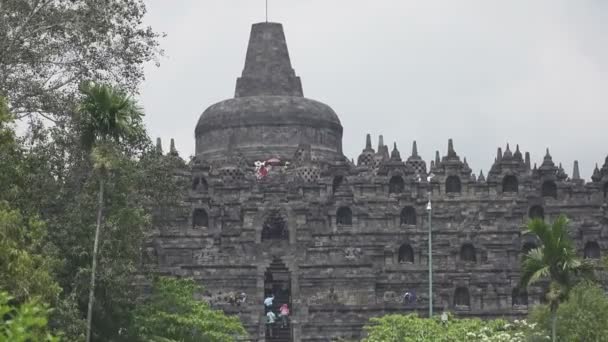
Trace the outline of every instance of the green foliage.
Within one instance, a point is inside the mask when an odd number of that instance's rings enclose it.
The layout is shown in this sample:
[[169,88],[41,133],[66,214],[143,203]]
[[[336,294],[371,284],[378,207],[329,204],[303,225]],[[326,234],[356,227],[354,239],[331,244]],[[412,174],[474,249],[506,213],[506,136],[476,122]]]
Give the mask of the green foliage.
[[142,24],[146,10],[144,0],[48,0],[42,1],[20,0],[1,0],[0,8],[0,88],[10,100],[11,110],[17,115],[40,114],[54,120],[64,120],[75,106],[75,99],[79,98],[78,85],[81,81],[90,79],[115,85],[134,93],[144,77],[143,68],[145,63],[156,59],[162,52],[158,47],[158,34]]
[[[122,140],[132,141],[143,136],[144,132],[142,121],[143,113],[135,101],[122,91],[109,85],[98,84],[91,82],[85,82],[80,85],[81,92],[84,96],[81,103],[80,108],[81,117],[80,119],[82,144],[85,150],[91,149],[96,142],[119,142]],[[98,159],[102,153],[98,152]]]
[[228,316],[219,310],[213,310],[208,303],[194,299],[195,293],[200,293],[204,290],[195,284],[194,280],[160,277],[154,283],[151,296],[135,310],[133,326],[135,336],[141,341],[170,341],[193,342],[197,341],[224,342],[234,341],[239,337],[246,335],[245,330],[237,317]]
[[371,324],[364,327],[368,335],[363,341],[368,342],[440,342],[467,341],[474,342],[478,341],[491,342],[495,341],[514,342],[530,341],[531,337],[541,337],[534,329],[534,325],[529,325],[524,321],[509,322],[502,320],[483,321],[479,319],[456,319],[450,316],[446,322],[442,322],[440,318],[436,316],[431,319],[421,318],[416,315],[399,315],[395,314],[371,319]]
[[[557,310],[557,341],[600,341],[605,340],[608,335],[608,297],[602,288],[594,284],[585,282],[578,285],[571,290],[569,297],[566,301],[561,304]],[[530,320],[536,323],[547,332],[551,330],[550,315],[550,308],[545,305],[539,305],[530,313]]]
[[36,300],[26,302],[17,308],[9,304],[13,299],[4,292],[0,292],[0,315],[3,319],[0,323],[0,342],[28,342],[32,341],[49,342],[55,342],[60,340],[51,334],[47,326],[48,321],[47,316],[49,311],[46,305],[39,304]]
[[591,263],[577,257],[575,248],[568,234],[568,220],[564,215],[560,215],[550,226],[541,219],[532,219],[528,225],[528,232],[538,236],[542,246],[531,250],[524,257],[522,264],[521,288],[525,288],[529,285],[545,279],[550,281],[549,291],[546,295],[552,315],[552,340],[556,341],[556,317],[555,313],[561,302],[566,299],[570,290],[581,277],[590,277],[593,268]]
[[47,303],[53,302],[61,291],[54,277],[54,269],[58,266],[58,262],[54,257],[55,251],[46,244],[46,228],[43,222],[34,218],[27,220],[16,210],[9,209],[7,203],[0,201],[0,289],[10,292],[16,301],[21,302],[38,296]]
[[568,220],[564,215],[560,215],[550,226],[541,219],[531,220],[528,226],[528,232],[537,235],[542,245],[535,249],[530,250],[522,262],[522,274],[521,283],[525,286],[538,282],[540,280],[547,279],[554,283],[556,292],[549,295],[549,301],[563,300],[571,287],[575,284],[578,275],[584,275],[592,270],[591,265],[585,261],[577,257],[576,250],[568,234]]

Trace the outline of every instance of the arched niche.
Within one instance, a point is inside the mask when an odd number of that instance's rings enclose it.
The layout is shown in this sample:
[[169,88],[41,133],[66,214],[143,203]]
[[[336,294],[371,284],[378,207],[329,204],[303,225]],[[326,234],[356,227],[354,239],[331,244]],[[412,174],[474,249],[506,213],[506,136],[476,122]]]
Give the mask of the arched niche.
[[398,175],[392,176],[389,182],[389,194],[396,194],[403,193],[405,185],[402,177]]
[[338,175],[333,178],[332,185],[332,193],[335,193],[342,189],[344,186],[345,181],[344,176]]
[[411,206],[407,206],[402,209],[400,216],[400,224],[403,225],[416,225],[417,216],[415,208]]
[[350,208],[348,207],[341,207],[337,210],[336,215],[336,224],[341,225],[352,225],[352,212]]
[[474,246],[470,243],[466,243],[464,244],[463,244],[460,250],[460,260],[466,262],[476,262],[476,251]]
[[528,304],[528,296],[526,291],[517,287],[512,290],[512,306],[527,306]]
[[447,177],[446,182],[446,193],[461,193],[461,182],[459,177],[454,175]]
[[528,215],[530,219],[539,219],[544,220],[544,210],[542,206],[538,205],[532,205],[529,210]]
[[503,178],[502,185],[502,189],[503,193],[517,193],[518,191],[518,180],[516,176],[512,175],[508,175]]
[[208,227],[208,216],[207,211],[201,208],[196,208],[193,212],[193,217],[192,221],[193,227],[194,228]]
[[547,180],[542,183],[541,190],[542,197],[548,197],[557,198],[557,186],[555,182],[551,180]]
[[261,235],[261,241],[270,240],[289,240],[289,233],[287,227],[287,223],[285,219],[278,210],[272,210],[267,216],[263,223]]
[[192,189],[192,190],[204,192],[207,192],[208,190],[208,184],[204,177],[195,176],[194,178],[193,176]]
[[600,259],[601,257],[601,251],[598,243],[594,241],[590,241],[585,244],[584,251],[584,258],[591,259]]
[[457,308],[459,306],[462,307],[469,307],[470,305],[470,298],[468,289],[464,287],[459,287],[455,289],[454,298],[454,304]]
[[405,244],[401,245],[398,251],[398,262],[401,263],[413,263],[414,261],[414,253],[412,247],[408,244]]
[[537,248],[538,247],[536,243],[531,241],[528,241],[524,243],[522,247],[522,253],[523,255],[527,255],[529,251],[530,251]]

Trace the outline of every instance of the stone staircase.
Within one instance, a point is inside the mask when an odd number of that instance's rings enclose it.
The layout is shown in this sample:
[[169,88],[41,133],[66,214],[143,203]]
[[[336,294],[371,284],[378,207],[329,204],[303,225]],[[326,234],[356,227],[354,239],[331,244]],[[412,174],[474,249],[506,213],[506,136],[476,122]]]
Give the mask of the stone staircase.
[[291,306],[290,294],[288,290],[284,290],[282,284],[289,284],[289,274],[284,265],[280,261],[271,263],[267,271],[272,274],[273,282],[272,290],[271,290],[275,297],[272,309],[277,317],[276,323],[272,325],[272,337],[270,337],[269,328],[267,324],[266,341],[277,342],[289,342],[293,341],[291,333],[290,321],[283,329],[281,326],[281,320],[279,316],[279,309],[281,305],[288,304],[290,308],[290,314],[294,312]]

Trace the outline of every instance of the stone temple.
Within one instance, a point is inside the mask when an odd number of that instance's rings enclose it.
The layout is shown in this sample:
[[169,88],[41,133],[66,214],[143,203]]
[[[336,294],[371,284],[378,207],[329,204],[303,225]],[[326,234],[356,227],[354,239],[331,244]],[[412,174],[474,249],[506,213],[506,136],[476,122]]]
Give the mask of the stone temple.
[[[418,155],[415,141],[408,157],[384,144],[381,136],[375,150],[369,134],[355,164],[342,153],[342,126],[337,114],[326,104],[304,97],[301,79],[292,68],[281,23],[253,24],[243,71],[237,80],[234,97],[211,106],[202,113],[195,128],[196,154],[190,163],[176,172],[185,183],[178,210],[162,213],[155,233],[146,246],[147,263],[154,272],[194,278],[207,288],[201,296],[218,308],[242,318],[252,341],[325,341],[360,338],[370,317],[393,313],[428,313],[428,263],[429,197],[432,202],[433,301],[435,313],[447,310],[461,316],[514,318],[526,314],[530,305],[543,301],[546,284],[518,290],[521,255],[538,244],[534,237],[525,235],[525,224],[531,216],[551,220],[563,212],[571,221],[571,233],[582,258],[600,258],[608,247],[608,157],[601,169],[596,166],[590,183],[580,178],[576,162],[571,176],[554,163],[548,149],[540,166],[532,165],[529,154],[512,145],[498,150],[495,161],[487,175],[474,175],[466,160],[459,157],[451,139],[443,156],[438,152],[429,165]],[[291,306],[291,323],[284,329],[276,328],[271,338],[265,326],[263,298],[271,293],[275,295],[275,309],[285,302]],[[404,301],[406,291],[413,295]]]

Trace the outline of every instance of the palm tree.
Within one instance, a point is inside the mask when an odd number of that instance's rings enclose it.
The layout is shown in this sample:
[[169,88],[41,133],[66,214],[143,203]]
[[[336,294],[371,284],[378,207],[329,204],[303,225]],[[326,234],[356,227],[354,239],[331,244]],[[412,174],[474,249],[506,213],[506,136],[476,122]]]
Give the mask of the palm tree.
[[84,97],[80,105],[81,123],[81,139],[83,147],[91,156],[94,162],[94,170],[98,171],[99,183],[97,218],[92,258],[92,264],[87,317],[87,334],[86,341],[89,342],[91,338],[92,312],[94,300],[95,281],[99,240],[103,216],[104,192],[104,183],[107,172],[111,169],[113,156],[117,153],[116,145],[122,141],[128,140],[142,132],[142,121],[143,113],[134,100],[121,91],[111,86],[97,84],[90,82],[81,85],[80,90]]
[[564,215],[560,215],[550,226],[541,219],[534,219],[528,222],[528,232],[536,235],[541,243],[540,247],[530,250],[524,257],[522,264],[522,274],[520,288],[525,289],[528,285],[533,284],[541,280],[549,280],[550,284],[547,299],[549,303],[551,315],[551,323],[552,341],[556,342],[556,315],[559,304],[567,297],[569,292],[580,276],[587,276],[592,269],[589,263],[577,257],[575,248],[568,234],[568,220]]

